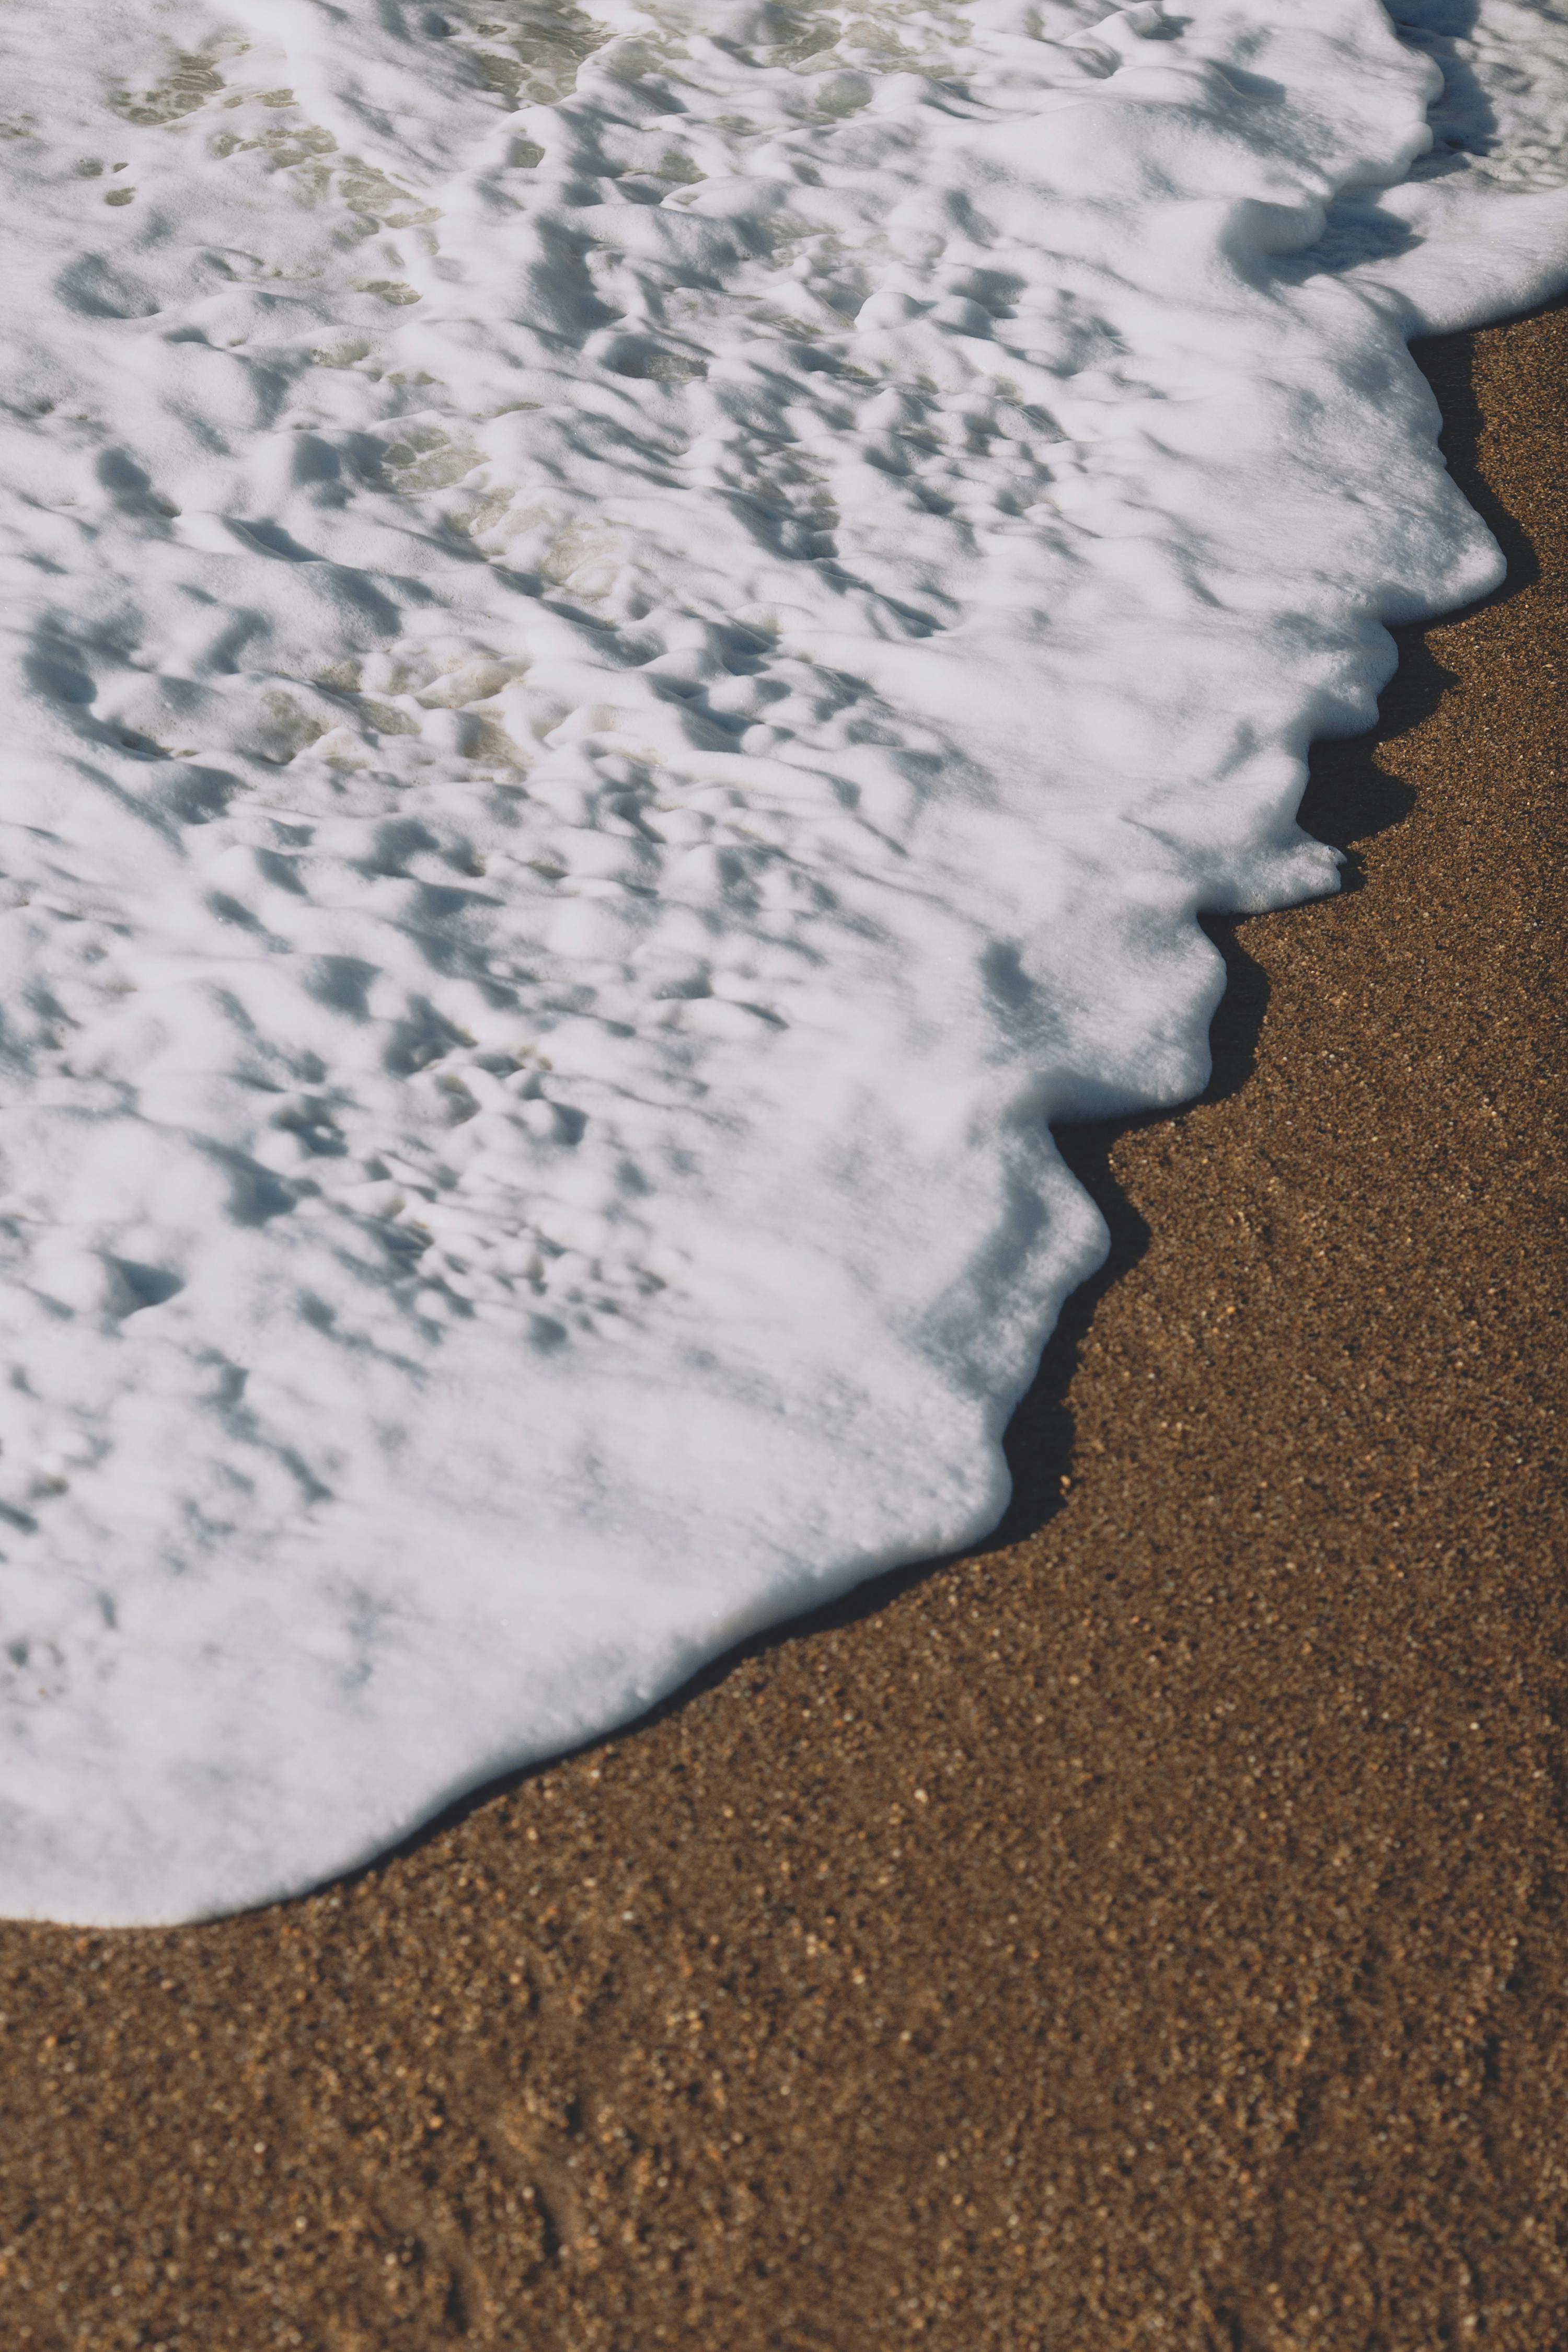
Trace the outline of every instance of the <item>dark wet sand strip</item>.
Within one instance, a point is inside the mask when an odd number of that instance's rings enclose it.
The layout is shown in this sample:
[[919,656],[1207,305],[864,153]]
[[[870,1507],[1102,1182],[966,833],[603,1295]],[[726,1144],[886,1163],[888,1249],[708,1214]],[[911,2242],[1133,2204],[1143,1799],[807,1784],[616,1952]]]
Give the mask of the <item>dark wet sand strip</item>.
[[1175,1119],[1068,1139],[1116,1231],[1114,1276],[1073,1311],[1015,1433],[1020,1489],[1006,1548],[925,1573],[738,1663],[653,1725],[499,1796],[359,1882],[286,1909],[165,1936],[0,1928],[0,2337],[7,2346],[505,2352],[874,2352],[911,2342],[964,2352],[1559,2350],[1568,2340],[1568,1834],[1563,1811],[1568,1594],[1563,1444],[1568,543],[1568,316],[1427,346],[1457,469],[1508,543],[1514,580],[1503,602],[1410,638],[1380,738],[1321,751],[1307,822],[1355,849],[1363,885],[1334,904],[1220,931],[1233,967],[1211,1098]]

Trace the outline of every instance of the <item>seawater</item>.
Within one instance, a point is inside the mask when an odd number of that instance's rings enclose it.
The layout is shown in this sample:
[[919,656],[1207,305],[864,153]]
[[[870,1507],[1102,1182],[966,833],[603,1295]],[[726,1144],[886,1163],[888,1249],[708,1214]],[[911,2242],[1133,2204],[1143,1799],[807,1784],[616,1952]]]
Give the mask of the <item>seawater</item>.
[[1447,478],[1409,337],[1526,302],[1568,281],[1568,20],[1561,7],[1434,0],[1393,21],[1371,0],[1195,0],[1179,15],[1027,0],[846,5],[168,0],[152,7],[13,0],[5,15],[0,470],[5,672],[0,901],[0,1906],[68,1920],[172,1921],[284,1895],[373,1854],[466,1786],[630,1718],[733,1639],[891,1564],[980,1537],[1006,1499],[999,1438],[1065,1295],[1101,1260],[1101,1223],[1052,1148],[1049,1122],[1175,1103],[1202,1087],[1222,968],[1195,915],[1281,906],[1334,887],[1337,861],[1294,822],[1310,739],[1367,725],[1394,659],[1388,629],[1492,588],[1500,558]]

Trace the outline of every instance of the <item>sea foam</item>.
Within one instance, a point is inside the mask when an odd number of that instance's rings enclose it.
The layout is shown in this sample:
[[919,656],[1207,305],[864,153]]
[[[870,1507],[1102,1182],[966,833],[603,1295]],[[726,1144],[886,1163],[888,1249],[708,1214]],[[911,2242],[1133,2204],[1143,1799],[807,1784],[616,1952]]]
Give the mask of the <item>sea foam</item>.
[[1176,1102],[1202,1087],[1222,967],[1194,915],[1281,906],[1334,887],[1336,859],[1294,823],[1310,739],[1367,725],[1394,658],[1387,629],[1494,587],[1500,556],[1446,476],[1408,337],[1533,299],[1568,278],[1564,17],[1555,7],[1423,5],[1400,36],[1373,0],[1197,0],[1180,16],[1029,0],[850,5],[479,0],[165,0],[148,9],[14,0],[5,16],[4,450],[5,752],[0,850],[0,1907],[78,1921],[172,1921],[284,1895],[373,1854],[467,1786],[630,1718],[735,1638],[889,1565],[979,1538],[1005,1502],[1000,1436],[1064,1296],[1101,1260],[1101,1223],[1055,1154],[1047,1122]]

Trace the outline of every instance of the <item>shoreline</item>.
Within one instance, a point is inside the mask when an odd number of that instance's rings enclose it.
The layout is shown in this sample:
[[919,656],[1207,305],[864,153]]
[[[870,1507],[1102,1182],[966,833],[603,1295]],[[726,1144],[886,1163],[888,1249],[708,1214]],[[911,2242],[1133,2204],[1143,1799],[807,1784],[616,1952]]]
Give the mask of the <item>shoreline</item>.
[[1058,1139],[1112,1223],[1111,1265],[1069,1306],[1009,1440],[1018,1492],[999,1537],[958,1562],[900,1572],[732,1657],[650,1721],[482,1799],[384,1864],[307,1900],[201,1927],[118,1933],[0,1926],[0,2287],[19,2346],[318,2346],[324,2352],[425,2352],[447,2342],[545,2352],[952,2346],[953,2352],[1140,2344],[1348,2352],[1468,2341],[1542,2352],[1568,2332],[1568,2194],[1555,2157],[1564,2091],[1564,1659],[1562,1297],[1563,960],[1568,526],[1559,510],[1568,312],[1416,346],[1445,402],[1450,464],[1510,558],[1501,597],[1459,618],[1405,631],[1377,734],[1317,747],[1302,823],[1355,855],[1341,898],[1213,929],[1230,965],[1209,1094],[1177,1115],[1063,1130]]

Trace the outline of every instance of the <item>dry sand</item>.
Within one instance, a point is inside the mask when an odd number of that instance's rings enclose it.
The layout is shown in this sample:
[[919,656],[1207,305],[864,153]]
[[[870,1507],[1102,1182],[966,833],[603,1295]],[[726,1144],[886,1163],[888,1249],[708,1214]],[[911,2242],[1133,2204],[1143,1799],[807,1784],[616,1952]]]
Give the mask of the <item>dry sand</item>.
[[1568,2344],[1568,1829],[1564,1825],[1563,1066],[1565,436],[1568,317],[1562,311],[1426,351],[1447,406],[1450,457],[1510,549],[1508,596],[1409,640],[1381,736],[1321,753],[1307,819],[1356,853],[1361,886],[1334,904],[1217,930],[1233,967],[1211,1097],[1177,1118],[1068,1138],[1118,1237],[1111,1275],[1073,1309],[1014,1433],[1020,1491],[1005,1547],[905,1578],[729,1665],[655,1722],[489,1800],[359,1881],[275,1912],[166,1935],[0,1929],[0,2339],[7,2346],[623,2352],[871,2352],[912,2342],[964,2352],[1115,2352],[1115,2347],[1554,2352]]

